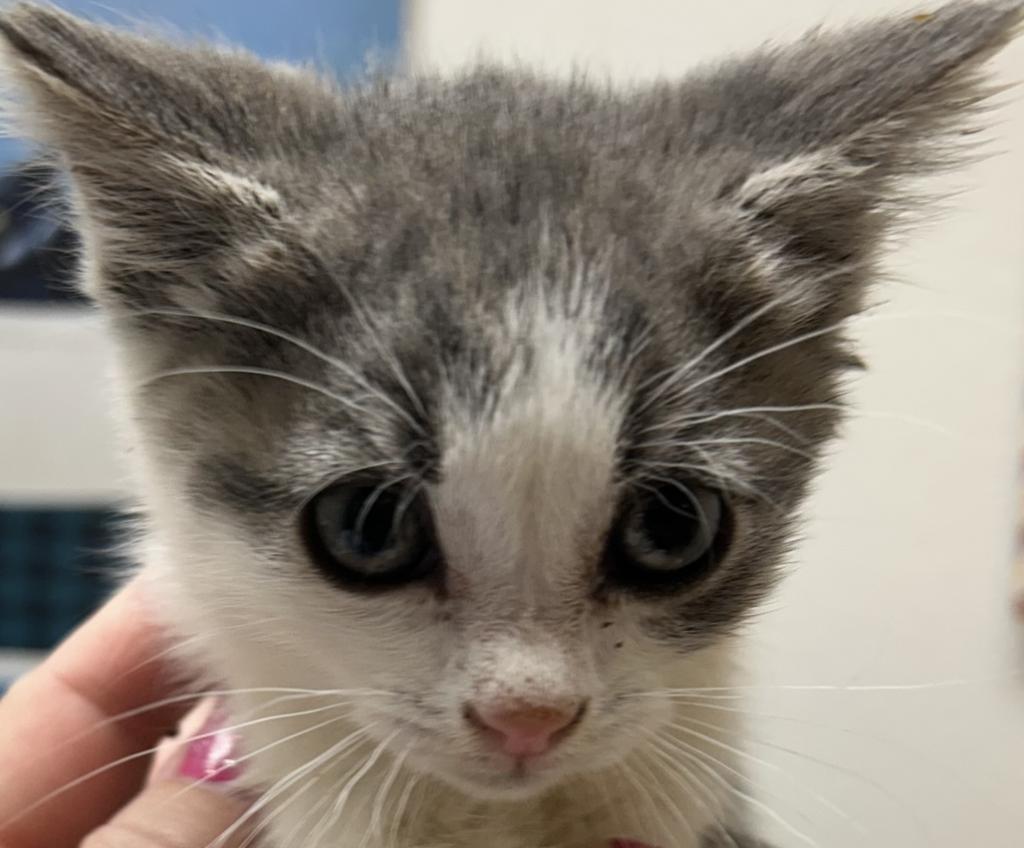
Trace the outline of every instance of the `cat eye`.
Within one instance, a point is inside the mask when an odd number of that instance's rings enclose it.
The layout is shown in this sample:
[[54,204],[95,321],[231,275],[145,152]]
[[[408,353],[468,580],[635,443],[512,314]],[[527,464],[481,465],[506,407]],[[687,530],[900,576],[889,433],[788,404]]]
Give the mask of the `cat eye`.
[[695,483],[679,483],[646,490],[626,507],[612,532],[608,554],[609,577],[620,585],[639,588],[653,588],[695,581],[705,574],[724,555],[731,536],[732,522],[728,504],[721,493]]
[[437,561],[433,555],[426,511],[413,492],[398,488],[361,483],[336,485],[320,491],[307,504],[303,518],[306,541],[315,562],[328,577],[343,584],[367,587],[397,585],[417,580],[432,571]]

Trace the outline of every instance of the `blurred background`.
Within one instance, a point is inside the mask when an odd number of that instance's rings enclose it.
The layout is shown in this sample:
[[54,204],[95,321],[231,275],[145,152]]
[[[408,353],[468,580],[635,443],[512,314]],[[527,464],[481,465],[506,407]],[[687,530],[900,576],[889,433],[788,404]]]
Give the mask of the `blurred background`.
[[[764,827],[779,845],[1020,848],[1024,836],[1024,635],[1013,613],[1024,373],[1024,92],[1016,89],[993,118],[991,158],[948,178],[943,188],[956,195],[945,211],[900,244],[888,262],[893,281],[855,328],[871,370],[853,386],[856,409],[809,506],[806,534],[786,586],[756,624],[746,664],[751,676],[750,701],[723,708],[751,710],[750,758]],[[102,597],[123,480],[103,376],[105,353],[96,321],[68,290],[62,257],[74,240],[34,204],[18,167],[25,150],[13,140],[0,148],[0,322],[0,675],[12,676],[32,662]],[[824,0],[701,2],[694,0],[518,0],[514,4],[466,0],[234,2],[59,2],[71,10],[106,20],[161,19],[182,29],[242,43],[268,57],[317,60],[344,75],[357,70],[371,50],[419,68],[454,69],[482,55],[513,59],[561,74],[578,64],[623,80],[647,79],[773,39],[792,39],[819,22],[838,26],[856,16],[921,8],[904,0],[863,0],[855,5]],[[1024,82],[1023,41],[997,59],[1003,80]]]
[[[0,687],[58,640],[107,594],[112,566],[119,566],[110,549],[118,537],[116,504],[123,495],[125,482],[109,412],[102,333],[95,317],[68,280],[75,237],[56,221],[53,194],[39,190],[47,175],[30,164],[32,152],[19,138],[0,139]],[[369,58],[391,60],[401,48],[399,0],[201,0],[129,0],[101,3],[88,0],[63,0],[56,5],[87,17],[128,26],[140,21],[245,46],[269,59],[313,62],[342,76],[361,70]]]

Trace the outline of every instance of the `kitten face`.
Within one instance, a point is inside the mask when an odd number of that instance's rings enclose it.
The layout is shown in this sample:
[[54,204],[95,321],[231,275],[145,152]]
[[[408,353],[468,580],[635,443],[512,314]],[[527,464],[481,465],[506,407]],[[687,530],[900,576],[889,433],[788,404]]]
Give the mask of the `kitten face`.
[[[174,369],[237,363],[302,379],[300,387],[267,376],[165,377],[150,381],[141,395],[145,431],[168,452],[158,461],[164,486],[178,494],[172,536],[192,555],[174,567],[188,585],[214,595],[202,607],[223,604],[223,618],[260,621],[260,644],[291,669],[290,685],[380,690],[355,700],[357,721],[425,766],[475,793],[515,795],[539,790],[562,777],[614,761],[637,742],[636,727],[656,727],[672,713],[652,692],[675,684],[680,658],[730,632],[770,586],[816,443],[831,424],[831,414],[793,412],[784,429],[732,410],[764,406],[766,389],[715,375],[761,349],[750,337],[708,353],[688,372],[708,388],[691,396],[659,389],[667,379],[648,357],[690,364],[715,338],[698,341],[663,325],[664,308],[638,299],[627,311],[612,292],[628,270],[596,255],[588,268],[539,282],[535,276],[508,286],[491,308],[457,312],[458,291],[438,303],[434,290],[393,325],[396,308],[360,314],[361,330],[335,316],[309,314],[298,337],[342,364],[373,357],[354,377],[336,365],[255,330],[176,316],[170,332],[207,333],[211,324],[224,347],[174,361]],[[429,572],[397,584],[361,586],[310,551],[309,500],[336,485],[367,490],[390,503],[392,513],[422,509],[437,562]],[[672,496],[676,485],[719,492],[728,503],[730,529],[720,559],[648,587],[614,547],[624,512]],[[528,759],[507,755],[466,716],[468,707],[497,699],[581,707],[582,715],[558,746]],[[835,401],[832,381],[808,378],[770,391],[776,405],[827,405]],[[442,326],[459,328],[463,344],[446,348],[415,315],[448,308]],[[681,312],[697,312],[684,289],[675,301]],[[537,265],[554,247],[538,239]],[[246,613],[232,611],[245,592]],[[423,345],[409,346],[410,326]]]
[[[699,684],[695,659],[737,629],[771,587],[819,453],[837,425],[841,379],[851,363],[840,325],[858,310],[901,180],[943,164],[957,119],[985,95],[973,73],[978,61],[1010,37],[1017,5],[975,4],[763,53],[685,82],[621,94],[484,68],[452,81],[378,82],[344,93],[313,77],[202,48],[187,51],[108,32],[46,9],[21,8],[0,18],[11,70],[32,97],[29,128],[62,152],[75,181],[89,286],[112,316],[140,441],[154,571],[182,630],[197,635],[210,670],[249,685],[345,689],[355,723],[398,755],[476,795],[516,798],[618,760],[675,715],[668,687]],[[511,753],[480,716],[498,702],[567,716],[542,751]]]
[[[159,469],[178,463],[176,512],[189,527],[174,529],[177,548],[191,551],[184,580],[209,593],[214,566],[233,585],[243,573],[252,596],[260,598],[261,645],[293,647],[278,663],[304,663],[292,685],[380,690],[354,700],[356,721],[427,769],[478,795],[510,797],[536,792],[571,774],[615,762],[638,741],[637,727],[656,728],[671,717],[670,702],[650,695],[676,683],[679,659],[732,631],[770,587],[818,446],[833,426],[841,347],[823,334],[761,359],[761,350],[811,331],[784,304],[718,295],[721,288],[746,285],[747,253],[705,269],[702,244],[732,251],[711,239],[712,224],[695,218],[683,252],[657,232],[623,243],[613,225],[588,211],[608,204],[583,185],[578,195],[541,193],[519,197],[526,224],[501,207],[446,228],[434,223],[436,197],[405,188],[373,219],[404,219],[425,242],[421,254],[406,256],[392,288],[379,289],[380,267],[361,278],[348,271],[331,234],[312,248],[317,271],[298,283],[309,287],[289,315],[251,312],[230,297],[214,311],[285,329],[332,361],[254,329],[176,315],[160,331],[179,335],[167,348],[174,356],[154,371],[240,365],[300,378],[306,386],[260,375],[148,377],[139,403],[149,441],[170,448]],[[430,574],[383,588],[354,585],[312,557],[303,511],[317,493],[335,485],[356,485],[424,513],[437,563]],[[671,495],[679,485],[722,493],[732,525],[722,558],[704,571],[649,588],[619,578],[613,541],[622,515],[636,506]],[[503,699],[583,710],[566,737],[548,752],[527,758],[508,755],[468,717],[475,705]],[[348,221],[349,238],[392,258],[375,228]],[[468,159],[452,161],[440,184],[456,187],[478,179]],[[768,404],[790,410],[778,423],[755,412]],[[492,166],[499,173],[507,156],[521,155],[509,138]],[[761,308],[764,316],[730,338],[722,337]],[[574,230],[550,224],[550,216],[577,222]],[[237,598],[239,590],[226,584],[213,593]],[[254,292],[266,283],[253,273]]]

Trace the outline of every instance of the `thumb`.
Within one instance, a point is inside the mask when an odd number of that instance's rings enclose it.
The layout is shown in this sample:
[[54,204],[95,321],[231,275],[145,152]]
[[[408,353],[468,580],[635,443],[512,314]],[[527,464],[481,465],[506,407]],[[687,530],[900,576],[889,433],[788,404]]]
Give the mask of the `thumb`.
[[[233,828],[248,806],[245,802],[212,790],[199,787],[191,788],[193,783],[177,780],[152,783],[107,823],[85,838],[80,848],[205,848]],[[251,828],[247,824],[239,827],[220,845],[224,848],[239,848],[251,834]]]
[[229,792],[231,782],[239,775],[236,763],[238,738],[226,727],[227,719],[218,702],[205,701],[183,721],[179,734],[180,742],[171,740],[163,746],[146,787],[111,819],[82,842],[80,848],[207,848],[215,842],[219,848],[240,848],[251,836],[254,823],[244,819],[249,804]]

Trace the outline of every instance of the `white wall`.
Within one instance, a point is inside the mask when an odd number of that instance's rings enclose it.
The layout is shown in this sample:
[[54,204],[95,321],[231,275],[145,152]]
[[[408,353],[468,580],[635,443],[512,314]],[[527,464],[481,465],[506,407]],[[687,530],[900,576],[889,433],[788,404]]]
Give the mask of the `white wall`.
[[[760,683],[750,708],[779,718],[758,718],[753,734],[821,762],[758,745],[751,749],[772,765],[757,771],[762,796],[775,812],[824,847],[1007,848],[1024,845],[1024,651],[1008,603],[1024,352],[1021,337],[1024,309],[1024,88],[999,115],[995,147],[1004,153],[947,181],[950,187],[967,189],[940,222],[922,230],[891,259],[901,281],[884,292],[889,301],[857,329],[872,369],[854,393],[860,409],[924,419],[928,426],[876,415],[852,420],[812,503],[808,534],[788,583],[757,628],[752,667]],[[849,21],[850,7],[826,0],[698,2],[682,0],[519,0],[507,3],[472,0],[412,0],[409,15],[410,57],[414,65],[449,68],[481,55],[516,58],[561,72],[575,62],[634,79],[681,71],[696,62],[773,38],[796,36],[813,23]],[[951,681],[950,685],[909,690],[799,691],[771,688],[773,684],[926,684]],[[1024,81],[1023,41],[999,58],[999,72],[1008,80]],[[898,0],[861,0],[858,15],[915,7]],[[802,842],[768,820],[780,846]]]
[[125,492],[124,477],[111,423],[105,340],[98,314],[83,308],[55,308],[48,306],[6,306],[0,310],[0,503],[72,505],[107,504]]

